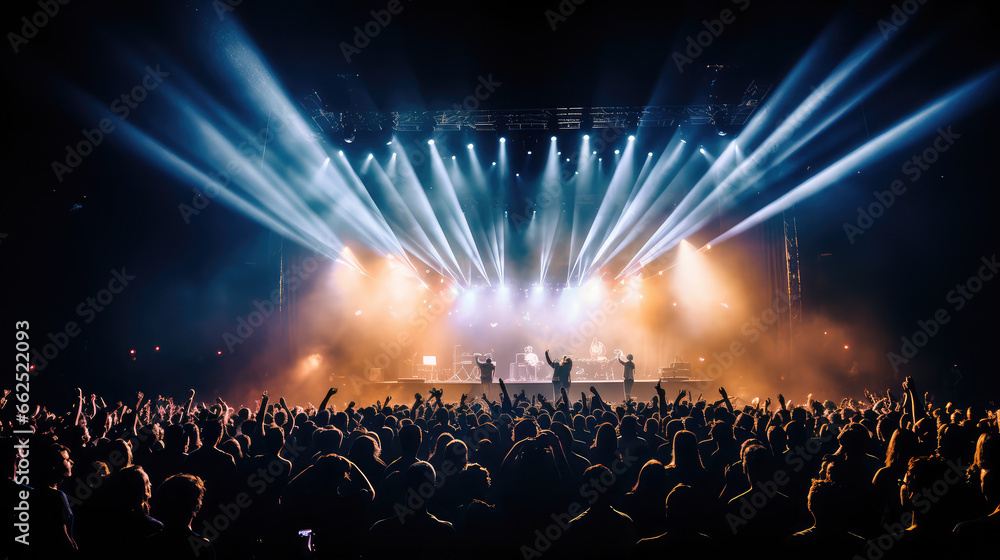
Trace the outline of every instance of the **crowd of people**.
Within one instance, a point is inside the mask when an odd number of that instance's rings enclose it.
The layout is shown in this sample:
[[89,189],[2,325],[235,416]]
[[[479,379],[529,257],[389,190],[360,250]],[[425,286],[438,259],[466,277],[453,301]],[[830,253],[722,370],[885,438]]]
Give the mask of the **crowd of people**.
[[233,409],[220,397],[213,403],[199,402],[193,389],[183,401],[138,394],[133,402],[109,404],[80,390],[70,411],[56,411],[37,406],[21,417],[6,394],[0,411],[10,522],[4,524],[4,555],[11,558],[447,558],[585,558],[627,554],[640,558],[671,554],[712,556],[775,553],[813,558],[900,558],[983,557],[1000,525],[1000,442],[996,412],[936,403],[908,377],[898,398],[891,392],[838,402],[808,399],[803,406],[790,406],[781,394],[737,409],[724,388],[711,400],[681,392],[670,398],[659,384],[652,400],[607,402],[594,387],[574,398],[562,387],[558,398],[509,392],[501,379],[499,397],[448,395],[436,388],[406,404],[392,401],[328,406],[338,390],[331,388],[318,406],[292,406],[263,392],[258,403]]

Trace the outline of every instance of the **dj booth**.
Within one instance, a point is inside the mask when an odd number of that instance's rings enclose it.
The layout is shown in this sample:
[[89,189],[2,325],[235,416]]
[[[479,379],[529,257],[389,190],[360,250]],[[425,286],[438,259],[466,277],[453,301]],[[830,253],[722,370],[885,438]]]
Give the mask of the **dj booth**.
[[551,379],[551,369],[539,359],[536,354],[529,355],[525,353],[517,353],[515,356],[515,362],[509,364],[509,379],[516,381],[545,381]]

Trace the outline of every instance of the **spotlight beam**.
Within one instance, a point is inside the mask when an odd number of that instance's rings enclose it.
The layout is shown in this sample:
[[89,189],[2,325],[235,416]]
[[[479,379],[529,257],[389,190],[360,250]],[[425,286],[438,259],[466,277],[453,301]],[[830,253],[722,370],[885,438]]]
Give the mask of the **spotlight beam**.
[[912,140],[934,129],[946,117],[953,117],[963,108],[967,109],[996,89],[998,70],[994,69],[943,95],[910,117],[898,123],[891,128],[826,168],[816,175],[777,199],[716,238],[712,243],[722,242],[737,235],[830,186],[854,170],[874,161],[888,149],[897,149],[907,144],[906,139]]

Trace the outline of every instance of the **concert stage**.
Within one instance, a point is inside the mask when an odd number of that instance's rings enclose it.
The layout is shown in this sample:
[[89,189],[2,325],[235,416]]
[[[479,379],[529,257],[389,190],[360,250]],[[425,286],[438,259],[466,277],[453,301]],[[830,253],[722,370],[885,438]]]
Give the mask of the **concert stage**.
[[[358,398],[354,395],[375,394],[381,400],[387,395],[392,397],[393,404],[413,404],[414,393],[420,393],[427,399],[430,388],[434,387],[444,389],[443,399],[447,402],[457,402],[463,393],[470,395],[470,399],[482,395],[482,384],[465,381],[428,381],[419,378],[394,381],[373,382],[355,378],[334,380],[340,390],[338,397],[349,400]],[[622,380],[572,381],[569,393],[571,400],[578,400],[582,391],[590,398],[591,394],[589,388],[595,386],[605,401],[616,402],[624,399],[624,385]],[[717,384],[710,380],[692,380],[670,379],[661,381],[669,400],[675,398],[679,390],[686,389],[692,398],[697,398],[700,393],[710,399],[717,394]],[[504,381],[511,396],[524,390],[527,396],[540,393],[551,400],[553,391],[551,381]],[[636,400],[645,401],[656,395],[655,387],[657,380],[635,380],[631,396]],[[491,389],[490,400],[498,400],[501,393],[499,383],[493,382]]]

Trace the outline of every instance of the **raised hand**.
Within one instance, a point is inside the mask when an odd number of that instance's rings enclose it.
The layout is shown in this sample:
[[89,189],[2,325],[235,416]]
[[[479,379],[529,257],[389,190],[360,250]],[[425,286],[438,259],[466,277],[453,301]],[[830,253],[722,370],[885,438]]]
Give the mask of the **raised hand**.
[[599,394],[595,386],[590,386],[590,388],[589,389],[594,396],[599,396]]
[[723,399],[728,399],[728,395],[727,392],[724,387],[720,386],[719,388],[719,392]]
[[328,391],[327,395],[330,397],[331,397],[338,392],[338,388],[334,387],[332,387],[328,389]]

